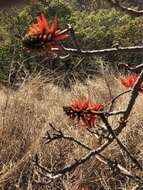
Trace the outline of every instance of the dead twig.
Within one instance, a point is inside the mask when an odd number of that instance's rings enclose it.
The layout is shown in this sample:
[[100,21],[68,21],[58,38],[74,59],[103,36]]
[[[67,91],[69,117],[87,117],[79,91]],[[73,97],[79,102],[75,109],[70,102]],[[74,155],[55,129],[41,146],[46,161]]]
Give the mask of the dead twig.
[[82,50],[81,48],[79,52],[79,49],[69,48],[62,46],[62,47],[64,51],[69,53],[72,54],[83,56],[101,56],[108,55],[114,53],[137,53],[141,52],[142,54],[143,50],[143,46],[138,46],[124,47],[112,48],[108,49],[94,50]]
[[125,151],[135,165],[142,171],[143,171],[143,167],[142,166],[136,158],[132,155],[131,154],[125,146],[119,139],[116,135],[116,134],[113,130],[110,124],[109,123],[107,118],[103,115],[101,116],[102,120],[109,131],[114,139],[116,139],[117,142],[121,149]]
[[117,99],[123,95],[128,93],[132,91],[130,90],[126,90],[128,91],[125,91],[119,94],[111,100],[110,106],[108,112],[110,113],[112,111],[114,104]]
[[[37,154],[36,153],[35,160],[35,165],[45,173],[45,174],[42,173],[43,176],[53,179],[55,179],[64,175],[68,172],[68,173],[72,171],[78,166],[90,158],[90,155],[91,157],[93,153],[95,153],[95,150],[92,149],[88,146],[82,143],[74,138],[70,136],[68,136],[62,133],[62,137],[60,134],[58,137],[60,139],[62,138],[70,141],[76,143],[83,148],[89,151],[84,157],[79,160],[74,160],[76,161],[72,164],[67,166],[63,169],[58,171],[50,171],[46,168],[40,164],[39,159]],[[95,155],[98,160],[103,163],[108,165],[111,169],[115,170],[115,169],[119,171],[122,174],[130,178],[135,180],[136,181],[140,180],[141,178],[138,176],[133,175],[132,173],[119,164],[104,156],[97,152],[96,153],[98,155]],[[49,125],[55,130],[56,134],[58,130],[51,124]],[[50,142],[56,140],[55,138],[50,137]],[[49,138],[49,135],[48,134],[47,139]],[[46,138],[45,136],[44,138]]]
[[119,66],[124,67],[128,70],[136,73],[138,71],[143,68],[143,63],[138,65],[134,67],[130,67],[126,64],[122,64],[124,63],[120,64]]

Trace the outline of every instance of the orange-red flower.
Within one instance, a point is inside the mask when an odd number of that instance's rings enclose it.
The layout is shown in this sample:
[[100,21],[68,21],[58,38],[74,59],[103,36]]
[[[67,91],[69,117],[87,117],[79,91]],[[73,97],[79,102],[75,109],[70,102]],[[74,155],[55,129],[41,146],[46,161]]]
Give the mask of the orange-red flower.
[[[120,78],[121,82],[125,87],[129,88],[133,88],[133,87],[138,79],[138,75],[134,74],[135,75],[129,75],[128,79]],[[143,82],[141,85],[141,89],[143,90]]]
[[103,110],[104,108],[105,107],[101,104],[92,104],[90,100],[88,99],[87,99],[82,102],[80,100],[76,100],[68,107],[69,106],[65,107],[64,106],[64,110],[69,117],[70,115],[70,118],[74,120],[76,117],[78,121],[78,124],[81,120],[81,124],[80,127],[85,128],[91,128],[95,127],[95,124],[97,116],[95,112],[98,112]]
[[57,43],[58,41],[69,38],[69,35],[67,31],[63,32],[62,29],[57,29],[58,22],[59,20],[57,16],[55,18],[53,22],[49,28],[48,24],[46,19],[43,14],[41,17],[37,17],[37,23],[29,27],[28,31],[23,39],[23,43],[25,47],[32,48],[41,48],[46,46],[50,50],[59,50],[60,48],[59,44],[58,46]]
[[74,101],[71,105],[71,106],[74,110],[79,111],[85,110],[89,107],[89,103],[90,103],[89,99],[87,99],[82,102],[81,101],[77,99],[77,100]]
[[90,104],[88,108],[88,112],[90,113],[87,113],[83,114],[82,118],[81,116],[83,123],[81,126],[83,128],[91,128],[95,127],[95,123],[97,118],[97,115],[94,114],[94,112],[98,112],[103,110],[104,108],[105,107],[101,104],[91,104],[91,101]]
[[104,106],[101,104],[92,104],[90,108],[90,110],[95,111],[100,111],[104,109]]

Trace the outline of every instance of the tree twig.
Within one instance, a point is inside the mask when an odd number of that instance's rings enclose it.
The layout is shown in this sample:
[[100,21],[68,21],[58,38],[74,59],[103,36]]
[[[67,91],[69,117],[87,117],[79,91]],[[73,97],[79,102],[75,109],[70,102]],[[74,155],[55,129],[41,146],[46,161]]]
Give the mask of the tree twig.
[[114,139],[116,139],[117,142],[121,149],[123,149],[127,154],[136,166],[142,171],[143,171],[143,167],[142,166],[139,162],[140,161],[136,161],[138,160],[132,155],[131,154],[125,146],[119,139],[116,135],[108,121],[108,119],[103,115],[101,115],[102,120],[109,131]]
[[82,50],[81,48],[79,52],[79,49],[69,48],[62,46],[63,50],[66,52],[73,54],[85,56],[101,56],[108,55],[112,53],[137,53],[141,52],[142,54],[143,50],[143,46],[138,46],[124,47],[112,48],[108,49],[92,50]]
[[134,67],[130,67],[126,64],[122,63],[118,65],[124,67],[128,70],[134,72],[136,72],[143,68],[143,63],[138,65]]
[[119,94],[115,97],[112,99],[108,112],[110,113],[112,110],[114,104],[117,99],[123,95],[128,93],[132,91],[131,90],[127,90]]
[[140,88],[140,86],[143,80],[143,69],[142,71],[139,76],[139,77],[134,86],[131,92],[130,100],[129,100],[125,113],[124,112],[123,117],[120,118],[121,121],[119,125],[115,130],[116,131],[116,135],[122,132],[122,131],[126,126],[126,122],[131,112],[136,101],[136,99],[138,96]]
[[135,103],[137,97],[138,97],[141,84],[143,81],[143,69],[142,71],[139,76],[139,77],[134,86],[132,90],[131,97],[127,106],[126,112],[125,112],[123,117],[125,121],[129,116]]
[[[68,172],[71,172],[76,166],[76,164],[80,165],[82,161],[83,163],[85,159],[90,158],[90,157],[88,158],[87,155],[91,155],[88,153],[93,152],[95,151],[88,146],[84,144],[72,137],[64,134],[62,132],[62,136],[59,136],[59,139],[62,138],[70,141],[76,143],[83,148],[89,151],[85,157],[80,160],[76,160],[75,163],[70,165],[66,167],[62,170],[56,171],[57,172],[51,171],[50,171],[46,168],[42,166],[39,162],[39,159],[37,154],[35,157],[35,162],[36,166],[42,170],[44,173],[45,171],[45,176],[50,178],[55,179],[64,175]],[[128,177],[137,181],[140,180],[140,177],[134,175],[129,171],[119,164],[104,156],[99,153],[97,153],[96,158],[101,162],[108,165],[111,169],[118,169],[120,173]],[[49,138],[49,136],[46,137]],[[55,138],[52,139],[55,140]],[[55,129],[54,126],[53,128]],[[43,172],[42,174],[44,175]],[[44,138],[46,138],[45,136]],[[57,130],[56,131],[57,133]]]

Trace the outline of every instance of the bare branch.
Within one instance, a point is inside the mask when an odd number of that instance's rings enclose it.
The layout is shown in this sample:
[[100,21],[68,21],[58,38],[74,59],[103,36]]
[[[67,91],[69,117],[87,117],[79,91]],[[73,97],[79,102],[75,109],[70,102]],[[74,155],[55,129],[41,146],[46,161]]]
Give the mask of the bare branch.
[[124,110],[118,111],[111,111],[113,112],[105,111],[95,111],[88,109],[90,110],[85,110],[77,111],[72,109],[72,107],[70,106],[63,106],[64,113],[65,112],[68,116],[68,112],[73,110],[76,115],[77,114],[85,114],[98,115],[99,116],[103,114],[107,116],[112,116],[117,115],[124,114],[125,111]]
[[[139,180],[139,183],[141,179],[142,180],[140,177],[133,174],[122,166],[122,165],[119,164],[114,162],[115,161],[111,161],[107,163],[105,161],[105,164],[108,164],[109,167],[114,170],[115,169],[119,170],[117,171],[119,172],[127,177],[129,177],[129,178],[134,180],[138,182]],[[63,173],[65,174],[63,174],[56,172],[51,172],[49,171],[39,163],[39,161],[38,159],[36,163],[35,161],[35,165],[39,168],[44,172],[45,172],[45,174],[40,172],[39,173],[45,177],[47,177],[51,179],[56,179],[63,176],[64,175],[68,172],[71,172],[69,171]],[[72,166],[74,165],[69,165]]]
[[131,96],[129,102],[127,106],[127,108],[124,114],[123,113],[123,117],[121,117],[120,121],[121,119],[121,121],[119,125],[115,130],[116,132],[115,131],[116,135],[117,135],[122,132],[122,131],[126,126],[126,122],[130,114],[135,103],[136,99],[138,96],[140,90],[140,86],[143,80],[143,70],[140,75],[139,76],[139,77],[134,86],[131,92]]
[[[142,71],[132,90],[131,97],[128,104],[127,108],[124,114],[123,113],[123,117],[122,120],[125,121],[127,120],[130,114],[135,103],[136,99],[138,96],[140,88],[140,86],[143,80],[143,71]],[[138,167],[139,168],[143,171],[143,167],[140,164],[136,159],[136,158],[131,155],[130,153],[118,138],[116,135],[117,133],[116,134],[117,130],[119,134],[126,125],[126,124],[125,122],[122,126],[120,122],[120,126],[118,127],[116,132],[114,132],[108,121],[105,117],[104,115],[101,115],[103,121],[112,135],[116,140],[121,148],[125,151],[126,151],[126,152],[132,160]]]
[[124,118],[123,116],[124,120],[128,120],[126,119],[128,118],[135,103],[137,97],[138,97],[141,84],[143,81],[143,69],[141,73],[142,74],[140,74],[138,79],[135,84],[132,90],[131,97],[127,106],[126,112],[124,114]]
[[116,139],[117,143],[119,144],[120,148],[124,150],[134,163],[141,171],[143,171],[143,167],[141,165],[134,156],[131,155],[131,154],[125,146],[124,144],[123,146],[123,144],[116,135],[108,121],[108,119],[103,115],[101,115],[102,120],[111,134],[114,139]]
[[109,112],[111,112],[114,104],[117,99],[123,95],[128,93],[132,91],[130,90],[126,90],[128,91],[125,91],[119,94],[115,97],[112,99],[108,113]]
[[[91,148],[77,140],[70,136],[64,135],[63,133],[63,136],[58,138],[63,138],[67,140],[69,140],[76,143],[84,148],[89,151],[90,151],[85,157],[80,160],[76,160],[75,163],[72,164],[66,167],[62,170],[54,172],[55,171],[50,171],[46,168],[42,166],[39,162],[39,159],[37,154],[35,157],[35,165],[42,170],[45,174],[41,173],[46,177],[50,177],[48,178],[55,179],[61,177],[61,176],[66,174],[67,172],[71,172],[73,170],[79,165],[83,162],[88,158],[89,159],[88,155],[91,155],[91,152],[95,152]],[[108,158],[107,158],[99,153],[97,153],[96,158],[101,162],[107,165],[112,169],[118,169],[119,172],[124,175],[130,178],[135,180],[136,181],[140,180],[141,178],[132,174],[132,173],[119,164],[114,161],[113,161]],[[53,140],[55,140],[54,138]]]
[[138,65],[135,67],[130,67],[126,64],[125,64],[121,63],[123,64],[118,65],[124,67],[128,70],[131,71],[136,72],[143,68],[143,63]]
[[65,174],[75,170],[77,167],[84,163],[88,160],[94,156],[99,155],[104,149],[105,151],[105,148],[113,142],[114,138],[111,138],[111,139],[107,141],[99,147],[96,149],[91,150],[84,156],[80,159],[79,160],[75,160],[75,162],[64,167],[64,168],[57,171],[51,171],[41,165],[40,166],[39,160],[37,155],[36,154],[35,159],[34,161],[35,165],[39,168],[44,172],[46,173],[45,175],[50,178],[55,179],[62,176],[62,175],[66,175]]
[[77,49],[67,48],[63,46],[62,46],[64,51],[69,53],[78,55],[87,56],[102,56],[107,55],[113,53],[137,53],[141,52],[142,54],[143,50],[143,46],[138,46],[124,47],[112,48],[108,49],[94,50],[85,50],[79,49],[81,50]]
[[105,112],[105,115],[109,117],[110,116],[120,115],[125,113],[125,111],[123,110],[119,111],[115,111],[109,112]]
[[[112,138],[108,141],[107,141],[102,145],[96,149],[91,150],[83,157],[79,160],[74,160],[76,161],[72,164],[68,165],[62,169],[57,171],[50,171],[44,167],[39,164],[39,161],[37,157],[35,162],[36,166],[46,173],[45,176],[49,177],[50,178],[55,179],[62,176],[63,175],[65,175],[68,171],[68,173],[72,171],[77,167],[84,163],[92,157],[100,154],[100,152],[101,152],[109,145],[113,142],[114,138]],[[128,172],[125,168],[122,172],[122,173],[127,174],[128,174],[128,178],[130,176],[130,172]],[[118,164],[118,168],[121,170],[122,167],[119,165]],[[134,175],[135,180],[137,178],[139,179],[139,177],[136,177]],[[132,173],[131,176],[133,176]]]
[[[50,135],[47,131],[47,136],[42,137],[45,139],[45,144],[47,144],[55,140],[61,139],[65,139],[73,142],[77,144],[83,148],[89,151],[90,151],[93,149],[88,146],[84,144],[78,140],[71,136],[67,135],[66,135],[62,132],[57,130],[50,122],[49,124],[51,128],[52,126],[52,129],[57,133],[51,134]],[[108,159],[104,156],[99,153],[97,156],[97,159],[105,163],[105,162],[109,162],[110,161],[111,163],[111,160]]]
[[117,9],[121,11],[123,11],[132,16],[138,16],[136,17],[141,16],[143,16],[143,10],[137,10],[130,8],[126,7],[122,5],[121,4],[119,1],[120,0],[106,0],[110,5]]

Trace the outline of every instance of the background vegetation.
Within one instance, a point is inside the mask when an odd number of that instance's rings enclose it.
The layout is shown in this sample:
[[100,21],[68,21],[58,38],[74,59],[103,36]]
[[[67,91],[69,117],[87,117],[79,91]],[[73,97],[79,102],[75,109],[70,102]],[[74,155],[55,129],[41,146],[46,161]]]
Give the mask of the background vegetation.
[[[75,82],[75,80],[85,80],[89,75],[94,78],[94,74],[97,74],[100,61],[96,57],[92,58],[87,58],[81,61],[81,57],[72,57],[66,61],[55,60],[49,60],[46,54],[41,56],[36,52],[28,52],[23,49],[22,43],[19,37],[23,37],[29,25],[36,20],[36,16],[43,13],[50,23],[54,19],[55,14],[60,18],[60,22],[59,26],[71,23],[76,33],[77,38],[80,44],[83,49],[97,49],[110,48],[116,46],[117,43],[123,46],[141,45],[143,37],[143,22],[142,17],[136,18],[116,11],[108,6],[105,2],[101,3],[97,1],[74,1],[55,0],[47,1],[41,0],[28,5],[21,9],[14,8],[7,11],[1,11],[0,16],[1,20],[0,33],[0,64],[0,80],[6,83],[21,83],[22,79],[28,77],[30,73],[37,71],[46,70],[46,73],[52,73],[53,78],[58,78],[60,72],[63,78],[61,78],[54,83],[58,84],[65,85],[63,81],[70,79],[70,82]],[[115,69],[119,62],[125,62],[134,65],[142,62],[142,57],[140,54],[116,55],[101,57],[105,64],[112,65]],[[73,44],[68,42],[64,42],[67,47],[73,47]],[[68,79],[65,75],[65,69],[68,74]],[[72,69],[74,77],[70,75]],[[80,71],[81,75],[77,76]],[[95,5],[90,7],[90,4]]]

